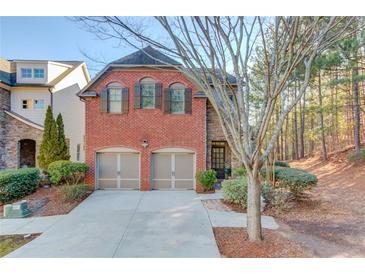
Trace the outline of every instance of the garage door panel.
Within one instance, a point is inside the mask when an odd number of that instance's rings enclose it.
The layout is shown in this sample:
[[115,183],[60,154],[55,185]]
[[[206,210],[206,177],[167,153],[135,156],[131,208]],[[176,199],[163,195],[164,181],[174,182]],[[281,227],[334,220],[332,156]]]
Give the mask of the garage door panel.
[[117,166],[116,168],[117,162],[117,155],[115,154],[108,153],[104,153],[99,155],[99,178],[102,179],[108,179],[116,178],[117,176]]
[[139,187],[139,180],[121,180],[121,188],[138,189]]
[[98,173],[98,178],[97,180],[99,188],[104,189],[120,188],[125,189],[138,189],[139,187],[140,176],[139,171],[140,167],[139,162],[139,153],[97,153]]
[[170,179],[171,177],[171,154],[153,154],[153,175],[155,179]]
[[139,177],[139,155],[137,154],[122,154],[120,160],[120,165],[121,175],[120,175],[122,179],[138,179]]
[[152,176],[154,185],[153,186],[154,189],[192,189],[194,185],[194,154],[190,153],[157,153],[152,155],[152,169],[153,171]]
[[169,180],[154,180],[153,183],[153,188],[156,189],[170,189],[171,187],[171,181]]
[[192,180],[176,180],[175,183],[175,188],[180,189],[193,189],[194,181]]
[[99,188],[103,189],[106,188],[118,188],[118,184],[116,179],[114,180],[107,180],[99,179]]
[[181,179],[192,179],[193,177],[194,170],[193,163],[193,154],[176,154],[175,157],[175,174],[176,180]]

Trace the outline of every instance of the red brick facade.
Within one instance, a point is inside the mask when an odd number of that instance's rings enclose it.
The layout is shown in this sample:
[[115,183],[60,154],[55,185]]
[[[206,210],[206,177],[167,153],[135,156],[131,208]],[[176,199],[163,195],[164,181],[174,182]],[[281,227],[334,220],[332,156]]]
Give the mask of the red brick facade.
[[[141,154],[141,190],[150,190],[151,153],[157,149],[166,148],[186,148],[195,151],[196,159],[196,170],[204,170],[206,166],[205,152],[206,146],[206,98],[194,98],[194,94],[198,91],[189,80],[179,72],[175,70],[170,70],[150,69],[147,68],[143,69],[123,69],[108,71],[93,84],[89,89],[95,90],[99,94],[104,87],[112,82],[118,82],[123,86],[129,88],[129,112],[126,114],[116,114],[104,113],[100,111],[100,105],[101,101],[100,97],[95,97],[85,100],[86,112],[86,162],[90,166],[90,170],[87,176],[87,181],[90,185],[95,186],[95,159],[96,151],[109,147],[123,147],[138,150]],[[145,77],[150,77],[163,84],[163,88],[167,88],[172,84],[178,82],[183,84],[187,87],[192,89],[193,93],[192,106],[192,114],[167,114],[163,112],[163,105],[161,109],[134,109],[134,87],[135,83]],[[148,141],[148,147],[144,148],[141,143],[144,139]],[[201,190],[201,187],[197,185],[197,191]]]

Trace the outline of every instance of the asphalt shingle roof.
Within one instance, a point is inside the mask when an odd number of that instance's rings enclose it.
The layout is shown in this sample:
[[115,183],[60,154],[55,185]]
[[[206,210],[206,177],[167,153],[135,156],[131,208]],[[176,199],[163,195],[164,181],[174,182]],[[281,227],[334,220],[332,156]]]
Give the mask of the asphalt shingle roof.
[[148,46],[131,54],[114,61],[110,64],[123,65],[181,65],[181,63],[180,63],[175,60],[156,50],[150,46]]

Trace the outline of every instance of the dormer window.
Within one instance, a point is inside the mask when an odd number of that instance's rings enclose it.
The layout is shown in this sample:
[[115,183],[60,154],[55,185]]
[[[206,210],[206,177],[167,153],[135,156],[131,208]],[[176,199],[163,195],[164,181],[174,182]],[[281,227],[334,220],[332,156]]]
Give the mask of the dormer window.
[[22,78],[32,78],[32,69],[30,68],[21,68],[21,74]]
[[44,77],[44,69],[39,68],[35,68],[34,71],[34,78],[38,78],[43,79]]

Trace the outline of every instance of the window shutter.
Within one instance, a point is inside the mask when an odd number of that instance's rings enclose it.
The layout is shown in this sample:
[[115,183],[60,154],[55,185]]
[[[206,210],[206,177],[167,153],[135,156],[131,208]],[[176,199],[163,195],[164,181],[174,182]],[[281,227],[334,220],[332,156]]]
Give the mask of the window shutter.
[[122,113],[128,113],[129,109],[129,92],[128,88],[123,88],[122,91]]
[[101,91],[101,97],[100,95],[101,100],[100,103],[100,111],[103,112],[108,112],[108,90],[105,86]]
[[136,109],[140,109],[141,107],[141,86],[139,82],[137,82],[134,87],[134,108]]
[[171,95],[170,90],[169,88],[165,88],[164,91],[164,113],[171,113],[171,105],[170,101]]
[[162,83],[156,83],[155,86],[155,108],[161,108],[162,92]]
[[190,88],[186,88],[185,91],[185,113],[187,114],[191,114],[192,112],[192,89]]

